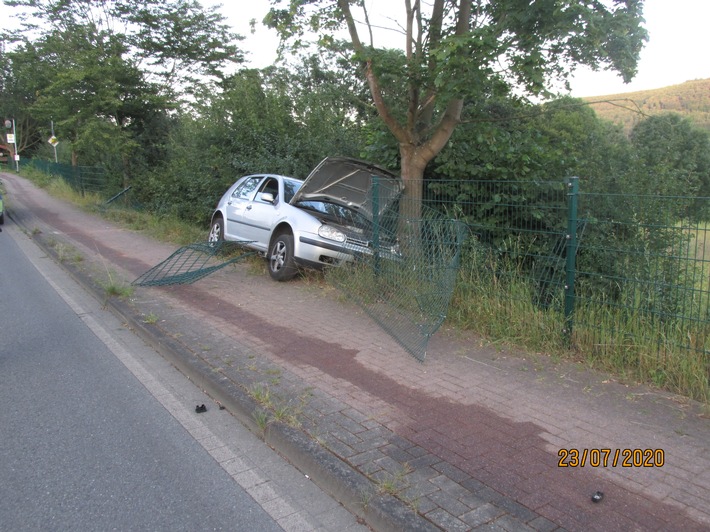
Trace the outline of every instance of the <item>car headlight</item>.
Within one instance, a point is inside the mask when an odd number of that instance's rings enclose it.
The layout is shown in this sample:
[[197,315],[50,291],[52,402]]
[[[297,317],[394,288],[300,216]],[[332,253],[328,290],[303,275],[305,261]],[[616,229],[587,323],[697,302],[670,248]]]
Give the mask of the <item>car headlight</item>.
[[345,234],[340,231],[329,225],[324,224],[319,227],[318,232],[319,236],[325,239],[332,240],[337,242],[344,243],[346,239]]

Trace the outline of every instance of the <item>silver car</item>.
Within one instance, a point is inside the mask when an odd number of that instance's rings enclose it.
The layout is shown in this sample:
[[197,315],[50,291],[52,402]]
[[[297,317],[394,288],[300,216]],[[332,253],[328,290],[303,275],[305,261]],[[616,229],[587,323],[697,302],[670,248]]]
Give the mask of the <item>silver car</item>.
[[223,240],[240,242],[246,247],[263,253],[267,258],[271,277],[279,282],[289,280],[298,272],[298,266],[318,268],[327,265],[338,265],[361,254],[369,255],[373,254],[373,238],[384,254],[397,255],[397,245],[391,225],[396,217],[397,201],[404,188],[402,180],[397,176],[372,164],[354,159],[339,157],[331,157],[323,160],[304,181],[280,175],[266,174],[249,175],[241,178],[228,189],[219,201],[212,217],[208,241],[217,242]]

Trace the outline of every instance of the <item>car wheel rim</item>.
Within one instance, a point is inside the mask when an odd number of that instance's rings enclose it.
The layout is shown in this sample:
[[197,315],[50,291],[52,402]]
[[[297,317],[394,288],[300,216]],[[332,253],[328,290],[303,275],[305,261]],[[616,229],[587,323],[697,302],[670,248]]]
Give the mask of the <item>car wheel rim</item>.
[[215,242],[219,241],[221,232],[220,233],[220,228],[218,224],[214,224],[211,230],[208,238],[209,242]]
[[272,271],[276,272],[280,270],[283,266],[285,262],[286,247],[283,242],[279,242],[274,246],[271,258],[271,265]]

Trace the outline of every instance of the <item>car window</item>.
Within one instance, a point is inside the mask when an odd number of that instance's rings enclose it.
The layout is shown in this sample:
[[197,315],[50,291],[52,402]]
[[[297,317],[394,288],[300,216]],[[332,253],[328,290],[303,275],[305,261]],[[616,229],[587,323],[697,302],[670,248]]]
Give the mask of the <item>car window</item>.
[[310,201],[299,201],[296,206],[304,209],[314,211],[338,223],[347,225],[358,226],[364,224],[364,219],[355,211],[344,206],[322,201]]
[[248,200],[252,198],[259,184],[263,178],[263,176],[254,176],[247,179],[236,188],[232,194],[233,198],[243,199]]
[[271,194],[275,204],[278,200],[278,181],[273,178],[267,178],[262,185],[259,190],[257,197],[258,200],[263,201],[262,194],[267,193]]
[[288,179],[284,179],[284,197],[285,195],[284,201],[289,203],[304,182],[301,181],[292,180]]

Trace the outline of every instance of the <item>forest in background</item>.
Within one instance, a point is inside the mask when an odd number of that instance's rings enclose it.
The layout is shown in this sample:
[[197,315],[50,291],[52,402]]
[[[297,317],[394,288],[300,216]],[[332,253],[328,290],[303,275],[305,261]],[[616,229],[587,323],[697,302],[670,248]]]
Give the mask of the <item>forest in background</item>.
[[583,99],[589,103],[599,117],[621,125],[628,134],[632,128],[646,117],[667,113],[675,113],[690,120],[694,126],[710,132],[710,79],[689,80],[681,84],[650,90],[615,94]]

